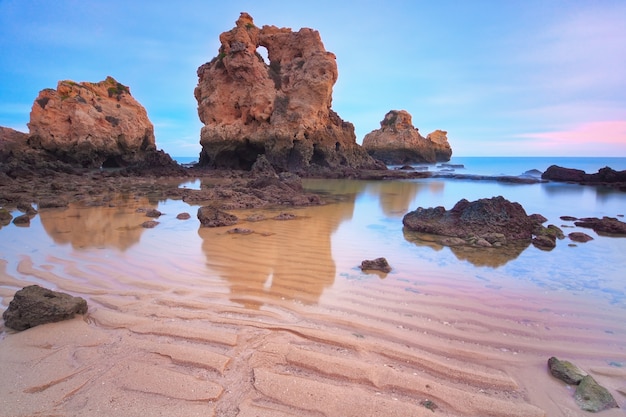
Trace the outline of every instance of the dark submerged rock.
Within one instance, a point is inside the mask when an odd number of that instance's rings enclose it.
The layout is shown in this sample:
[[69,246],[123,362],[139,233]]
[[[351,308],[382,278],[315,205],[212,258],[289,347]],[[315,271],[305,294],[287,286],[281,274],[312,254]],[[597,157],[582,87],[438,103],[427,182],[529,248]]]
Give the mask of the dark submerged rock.
[[61,321],[73,318],[77,314],[86,314],[88,306],[85,300],[80,297],[74,297],[68,294],[54,291],[35,285],[24,287],[24,288],[16,292],[13,299],[10,303],[8,308],[3,314],[3,318],[7,327],[21,331],[42,324]]
[[392,269],[385,257],[380,257],[373,260],[363,260],[360,267],[362,271],[371,270],[376,270],[384,272],[389,273]]
[[583,243],[593,240],[593,237],[581,232],[574,232],[567,234],[571,241]]
[[156,209],[149,209],[146,213],[146,215],[147,217],[156,218],[160,217],[162,214],[163,213]]
[[13,221],[14,224],[20,226],[29,226],[30,224],[30,216],[26,214],[22,214],[14,218]]
[[615,218],[605,216],[602,219],[598,218],[584,218],[580,219],[574,223],[577,227],[591,228],[597,233],[606,233],[611,234],[626,235],[626,223],[623,222]]
[[4,208],[0,208],[0,225],[6,225],[10,223],[13,218],[12,214],[8,210]]
[[296,215],[291,213],[284,212],[272,218],[275,220],[281,220],[279,221],[288,220],[292,220],[296,218],[297,217]]

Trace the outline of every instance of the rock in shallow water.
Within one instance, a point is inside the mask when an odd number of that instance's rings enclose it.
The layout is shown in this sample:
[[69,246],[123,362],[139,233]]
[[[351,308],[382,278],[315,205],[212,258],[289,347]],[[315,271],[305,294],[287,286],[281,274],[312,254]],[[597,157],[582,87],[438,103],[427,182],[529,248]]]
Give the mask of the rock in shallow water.
[[362,271],[370,270],[376,270],[381,271],[387,273],[391,271],[392,269],[385,257],[381,257],[373,260],[366,260],[362,261],[361,266]]
[[217,209],[213,207],[207,206],[203,206],[198,209],[197,217],[200,221],[203,227],[215,227],[230,226],[236,224],[238,220],[236,216]]
[[82,297],[74,297],[68,294],[54,291],[35,285],[31,285],[23,288],[15,293],[14,298],[10,303],[8,308],[3,314],[3,318],[6,326],[15,330],[24,330],[42,324],[65,320],[73,318],[75,314],[83,314],[87,312],[87,303]]

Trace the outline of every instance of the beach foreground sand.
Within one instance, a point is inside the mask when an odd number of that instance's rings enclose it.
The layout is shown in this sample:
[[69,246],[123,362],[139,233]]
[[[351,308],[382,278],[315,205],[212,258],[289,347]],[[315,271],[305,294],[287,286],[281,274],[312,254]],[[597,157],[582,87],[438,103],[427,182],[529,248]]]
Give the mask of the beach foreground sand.
[[[412,303],[400,301],[401,289],[379,292],[375,300],[367,289],[353,287],[350,295],[327,301],[325,306],[309,306],[288,300],[258,309],[235,306],[213,294],[191,295],[189,287],[167,292],[155,285],[141,293],[135,291],[90,295],[92,309],[86,316],[5,335],[0,342],[2,416],[124,415],[129,416],[285,416],[289,415],[364,416],[421,416],[439,415],[462,416],[513,416],[582,415],[570,397],[571,389],[547,374],[544,361],[548,353],[574,355],[582,367],[591,368],[607,387],[624,390],[625,370],[598,365],[593,356],[605,356],[612,350],[610,334],[593,328],[592,321],[573,327],[566,316],[575,312],[554,310],[553,323],[538,329],[535,313],[514,299],[484,305],[472,296],[460,303],[440,288]],[[1,274],[2,285],[19,285],[9,276]],[[610,410],[602,415],[621,416],[621,410]]]

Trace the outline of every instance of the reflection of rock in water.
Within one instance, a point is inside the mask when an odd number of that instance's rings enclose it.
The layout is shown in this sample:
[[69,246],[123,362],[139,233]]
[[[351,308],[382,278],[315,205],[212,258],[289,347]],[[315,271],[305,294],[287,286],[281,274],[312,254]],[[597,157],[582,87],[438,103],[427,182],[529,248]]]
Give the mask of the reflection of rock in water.
[[39,214],[43,228],[56,244],[71,244],[73,248],[86,248],[113,247],[123,251],[138,243],[144,230],[140,225],[147,220],[144,212],[136,213],[136,209],[140,207],[155,207],[147,198],[129,200],[121,198],[113,201],[114,207],[107,206],[89,207],[72,204],[65,210],[42,210]]
[[363,194],[369,195],[378,199],[381,207],[386,216],[395,217],[404,215],[409,209],[410,205],[421,190],[427,189],[433,193],[441,193],[446,182],[428,182],[428,183],[413,181],[380,181],[334,180],[330,181],[326,180],[315,180],[308,179],[303,181],[303,184],[308,191],[314,192],[325,195],[331,191],[336,199],[338,195],[349,195],[353,199],[357,196]]
[[[199,228],[198,233],[203,240],[202,249],[206,256],[209,268],[215,271],[231,285],[231,300],[244,305],[248,308],[259,308],[268,295],[310,303],[317,302],[323,291],[334,283],[336,272],[336,266],[332,255],[331,236],[342,221],[352,218],[354,204],[330,204],[325,206],[292,211],[299,216],[293,220],[284,221],[272,220],[273,214],[266,215],[267,220],[245,223],[239,222],[238,227],[254,230],[254,233],[244,235],[228,232],[228,228]],[[250,212],[239,216],[243,218],[250,217]]]
[[385,214],[390,217],[401,217],[408,211],[411,204],[420,190],[428,186],[423,183],[407,181],[378,181],[367,185],[365,192],[379,198],[381,208]]
[[[530,244],[530,240],[526,241],[520,241],[499,247],[476,247],[463,245],[455,246],[448,246],[453,254],[460,260],[469,262],[476,266],[500,267],[512,260],[516,259]],[[406,240],[419,246],[427,246],[438,251],[443,249],[444,245],[438,243],[440,239],[444,239],[445,237],[409,231],[405,229],[404,236]]]

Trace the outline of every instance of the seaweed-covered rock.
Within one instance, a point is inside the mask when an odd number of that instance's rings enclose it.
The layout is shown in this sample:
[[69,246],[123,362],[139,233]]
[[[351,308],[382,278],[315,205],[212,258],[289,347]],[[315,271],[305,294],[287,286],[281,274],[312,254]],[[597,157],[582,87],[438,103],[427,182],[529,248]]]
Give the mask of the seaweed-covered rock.
[[561,360],[555,357],[550,357],[548,360],[548,366],[551,374],[555,377],[563,381],[568,384],[574,385],[578,385],[587,373],[582,370],[578,367],[569,361]]
[[597,383],[593,377],[588,375],[583,377],[575,392],[574,397],[576,402],[582,410],[593,412],[597,412],[613,408],[620,408],[611,393],[605,388]]
[[88,306],[85,300],[80,297],[75,297],[68,294],[54,291],[35,285],[30,285],[16,292],[13,299],[10,303],[8,308],[3,314],[3,318],[6,326],[15,330],[24,330],[42,324],[61,321],[73,318],[77,314],[86,314]]

